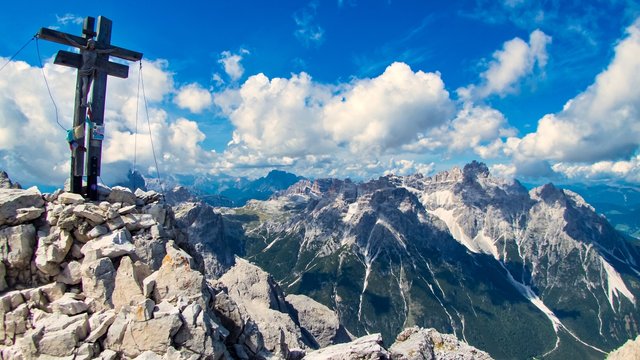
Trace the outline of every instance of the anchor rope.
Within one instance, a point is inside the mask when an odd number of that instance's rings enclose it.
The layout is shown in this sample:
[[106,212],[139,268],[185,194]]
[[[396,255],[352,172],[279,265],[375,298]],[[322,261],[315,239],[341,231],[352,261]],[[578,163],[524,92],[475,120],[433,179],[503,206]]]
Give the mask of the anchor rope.
[[60,128],[66,132],[69,130],[66,128],[60,123],[59,118],[58,111],[58,107],[54,99],[47,79],[42,62],[41,54],[40,54],[38,38],[39,37],[35,36],[34,37],[36,41],[36,52],[37,50],[38,59],[41,71],[49,96],[55,109],[55,116],[56,122]]
[[142,74],[142,62],[140,61],[139,73],[138,80],[137,88],[136,105],[135,122],[134,143],[134,152],[133,167],[133,171],[135,172],[137,164],[137,139],[138,127],[139,109],[140,87],[141,80]]
[[145,89],[144,84],[144,79],[142,73],[142,61],[140,61],[140,81],[141,85],[146,116],[148,126],[149,134],[150,141],[156,169],[157,175],[161,190],[161,194],[164,200],[165,195],[165,191],[163,182],[160,173],[154,146],[152,134],[151,129],[150,120],[147,101]]
[[37,39],[37,34],[36,34],[27,41],[20,49],[3,64],[1,68],[0,66],[0,72],[18,55],[21,51],[35,39]]

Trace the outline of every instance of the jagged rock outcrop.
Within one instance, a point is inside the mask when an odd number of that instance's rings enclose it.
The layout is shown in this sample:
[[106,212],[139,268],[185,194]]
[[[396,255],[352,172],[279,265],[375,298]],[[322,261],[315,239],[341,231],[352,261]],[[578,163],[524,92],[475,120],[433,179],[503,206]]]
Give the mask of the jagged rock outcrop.
[[219,213],[215,212],[213,207],[202,202],[185,202],[177,205],[173,208],[177,225],[186,231],[187,237],[177,239],[180,244],[194,254],[197,266],[202,270],[209,279],[213,279],[217,278],[230,268],[234,263],[234,254],[239,254],[241,251],[241,244],[227,240],[224,233],[222,217]]
[[305,343],[301,331],[289,314],[284,294],[272,277],[261,269],[245,260],[237,258],[235,266],[226,273],[219,279],[219,283],[227,289],[227,294],[234,301],[252,318],[263,337],[264,344],[267,349],[285,358],[289,356],[290,351],[296,349],[305,349],[310,345]]
[[22,188],[20,184],[18,183],[12,182],[8,175],[5,171],[1,170],[0,171],[0,188],[7,189],[20,189]]
[[310,353],[304,358],[308,360],[348,360],[353,359],[376,360],[381,360],[390,359],[390,353],[384,348],[381,334],[373,334],[358,338],[349,343],[334,345]]
[[340,322],[338,315],[332,310],[327,307],[304,295],[289,294],[284,298],[289,308],[289,313],[292,313],[303,331],[303,335],[306,335],[309,343],[314,344],[313,348],[322,348],[334,344],[352,341],[352,337]]
[[392,359],[413,360],[433,360],[437,359],[448,360],[489,360],[493,358],[490,355],[483,351],[477,349],[459,340],[455,336],[448,334],[442,334],[433,329],[426,329],[415,327],[405,329],[399,334],[395,342],[389,349]]
[[640,359],[640,335],[635,340],[631,339],[627,341],[624,345],[608,354],[606,358],[608,360],[621,360]]

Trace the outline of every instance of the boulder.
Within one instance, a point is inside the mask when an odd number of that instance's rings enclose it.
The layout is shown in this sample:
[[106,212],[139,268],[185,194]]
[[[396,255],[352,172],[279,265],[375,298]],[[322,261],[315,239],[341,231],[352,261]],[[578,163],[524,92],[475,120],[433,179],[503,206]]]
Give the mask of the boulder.
[[56,277],[56,281],[69,285],[75,285],[79,284],[82,280],[81,263],[77,261],[72,261],[68,263],[63,263],[61,266],[61,271]]
[[391,359],[389,352],[383,347],[382,338],[380,334],[373,334],[358,338],[348,343],[334,345],[309,353],[305,356],[305,360],[323,360],[327,359],[338,360],[363,359]]
[[177,301],[178,297],[193,298],[201,298],[205,284],[204,276],[199,272],[192,269],[191,264],[194,262],[190,255],[175,246],[174,241],[168,241],[166,245],[166,255],[163,260],[162,265],[155,276],[155,285],[152,298],[159,304],[162,300]]
[[334,311],[310,298],[304,295],[287,295],[285,299],[291,307],[291,312],[293,317],[298,320],[299,325],[309,334],[313,336],[313,340],[320,348],[335,344],[348,342],[352,340],[347,331],[341,326],[338,315]]
[[90,203],[83,204],[77,205],[73,208],[73,213],[79,217],[87,219],[92,222],[96,225],[103,223],[106,219],[104,211],[98,206],[94,204]]
[[88,305],[83,301],[84,297],[80,295],[72,293],[65,293],[62,297],[49,304],[49,307],[52,312],[56,312],[61,313],[67,315],[74,315],[88,311]]
[[107,309],[113,307],[112,296],[115,286],[116,271],[110,258],[105,257],[97,260],[83,262],[81,270],[82,272],[82,283],[83,291],[86,296],[94,299],[95,310]]
[[263,336],[265,348],[286,358],[290,349],[300,348],[304,349],[315,344],[305,344],[301,331],[289,314],[283,293],[271,276],[258,267],[245,260],[237,258],[236,265],[232,268],[219,279],[220,283],[227,287],[229,296],[233,301],[242,306],[242,308],[255,322]]
[[91,240],[84,245],[81,250],[85,257],[85,261],[89,259],[89,261],[105,257],[114,258],[133,253],[135,251],[135,247],[131,241],[131,235],[127,229],[120,229]]
[[148,350],[158,353],[165,353],[171,344],[172,338],[178,331],[182,325],[179,313],[175,313],[159,317],[155,317],[147,321],[130,321],[125,329],[119,349],[125,355],[129,357],[135,357]]
[[107,331],[114,322],[116,318],[116,312],[113,310],[102,310],[93,314],[89,319],[89,323],[90,333],[86,340],[88,342],[95,342],[107,333]]
[[61,229],[52,226],[49,233],[38,231],[38,247],[36,251],[36,256],[35,263],[38,269],[46,275],[53,276],[57,275],[60,271],[59,264],[64,261],[65,258],[73,244],[73,238],[69,232],[69,231]]
[[28,269],[36,242],[36,228],[31,224],[24,224],[21,225],[10,227],[0,230],[0,254],[2,257],[2,261],[11,269]]
[[464,342],[457,339],[454,335],[442,334],[434,329],[425,329],[417,327],[412,327],[404,330],[398,335],[395,343],[389,348],[392,358],[397,359],[417,360],[428,359],[448,359],[471,360],[488,360],[492,359],[490,355],[471,346]]
[[111,203],[121,203],[131,205],[136,205],[136,196],[127,188],[119,186],[114,186],[116,187],[111,188],[111,192],[107,197],[107,201]]
[[91,229],[87,235],[88,239],[94,239],[100,236],[107,234],[110,230],[106,227],[101,225],[98,225]]
[[113,304],[116,310],[119,310],[122,306],[135,304],[145,300],[141,287],[142,282],[141,275],[135,268],[133,262],[129,256],[123,256],[121,260],[116,274],[114,291],[112,297]]
[[17,210],[17,213],[15,223],[22,223],[37,219],[46,211],[43,207],[29,207],[27,208],[21,208]]
[[69,192],[65,192],[58,195],[57,199],[59,203],[67,205],[72,205],[81,204],[85,202],[85,200],[83,196],[82,195]]
[[79,340],[77,336],[74,332],[62,330],[57,331],[51,331],[45,332],[43,336],[38,343],[38,349],[41,354],[59,357],[70,356],[74,354],[76,346]]
[[27,221],[20,209],[39,208],[43,208],[44,204],[44,201],[41,194],[37,188],[33,187],[26,190],[18,189],[4,189],[0,188],[0,225],[16,225],[24,221]]
[[207,311],[203,309],[201,305],[194,302],[185,307],[181,312],[183,323],[181,327],[174,338],[174,342],[182,347],[186,348],[204,358],[218,358],[225,350],[222,338],[219,331],[220,327],[211,317]]

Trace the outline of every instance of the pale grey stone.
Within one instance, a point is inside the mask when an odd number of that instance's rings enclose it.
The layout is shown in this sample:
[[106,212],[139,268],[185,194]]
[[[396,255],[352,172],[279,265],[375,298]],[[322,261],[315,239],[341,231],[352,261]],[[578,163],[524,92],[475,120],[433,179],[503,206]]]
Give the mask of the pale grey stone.
[[27,224],[10,227],[0,230],[0,254],[2,257],[2,261],[12,269],[27,269],[30,265],[31,259],[36,242],[36,228],[31,224]]
[[56,281],[69,285],[75,285],[80,284],[82,280],[81,263],[77,261],[72,261],[61,265],[62,270],[56,277]]
[[131,205],[132,204],[136,204],[136,196],[127,188],[119,186],[114,186],[116,187],[111,188],[111,192],[108,196],[107,199],[110,203],[114,203],[118,202]]
[[77,294],[69,293],[65,293],[62,297],[53,302],[49,304],[49,308],[50,308],[52,312],[58,312],[67,315],[74,315],[85,312],[89,309],[87,305],[84,301],[84,297]]
[[64,192],[64,193],[59,194],[57,199],[61,204],[70,205],[77,204],[81,204],[85,202],[85,200],[83,196],[82,195],[68,192]]
[[112,298],[112,294],[115,287],[115,283],[116,271],[110,258],[105,257],[97,260],[83,262],[82,267],[82,278],[83,290],[86,296],[95,299],[96,310],[113,308]]
[[86,243],[83,247],[82,250],[86,260],[93,260],[105,257],[114,258],[133,253],[135,251],[135,247],[131,242],[131,236],[128,230],[124,229],[120,229],[108,234],[103,235]]
[[88,219],[92,222],[97,225],[102,223],[106,220],[104,212],[100,207],[94,204],[90,203],[84,203],[86,204],[81,204],[74,207],[73,212],[76,215],[82,218]]
[[22,220],[17,220],[21,215],[20,209],[37,208],[42,208],[44,205],[44,201],[41,194],[37,188],[33,187],[26,190],[18,189],[0,189],[0,225],[16,225],[24,221],[24,215],[22,215]]
[[116,312],[113,310],[101,310],[101,311],[94,313],[89,319],[90,334],[84,341],[91,342],[95,342],[99,339],[106,334],[109,328],[114,322],[116,318]]
[[305,357],[306,360],[324,360],[328,359],[337,360],[366,359],[390,359],[390,354],[383,346],[382,338],[380,334],[373,334],[358,338],[348,343],[334,345],[308,353]]
[[117,272],[115,280],[115,286],[112,298],[113,304],[116,310],[119,310],[122,306],[131,305],[144,301],[145,297],[143,295],[141,287],[142,280],[140,272],[136,272],[133,262],[129,256],[122,256]]

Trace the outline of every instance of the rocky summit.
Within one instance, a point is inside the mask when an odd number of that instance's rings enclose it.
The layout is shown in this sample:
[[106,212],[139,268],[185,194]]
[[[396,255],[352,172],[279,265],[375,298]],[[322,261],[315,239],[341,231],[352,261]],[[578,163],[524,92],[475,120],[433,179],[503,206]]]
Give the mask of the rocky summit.
[[221,216],[202,203],[181,204],[177,212],[164,203],[163,196],[153,191],[131,191],[122,187],[100,188],[101,201],[89,202],[79,195],[58,190],[52,194],[42,194],[35,188],[23,190],[8,186],[0,189],[0,345],[1,359],[201,359],[350,359],[484,359],[490,356],[449,335],[440,334],[436,330],[413,327],[401,333],[393,345],[386,348],[379,334],[356,339],[344,326],[338,313],[304,295],[286,295],[274,278],[257,266],[233,255],[237,251],[225,241],[225,232],[214,230],[222,224]]

